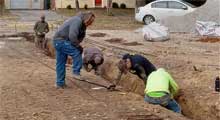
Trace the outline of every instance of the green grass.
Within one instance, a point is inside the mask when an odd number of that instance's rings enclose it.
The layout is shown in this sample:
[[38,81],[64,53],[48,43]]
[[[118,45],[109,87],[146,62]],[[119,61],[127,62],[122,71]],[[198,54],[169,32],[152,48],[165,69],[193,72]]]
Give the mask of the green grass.
[[[88,11],[92,11],[95,15],[96,17],[95,21],[91,27],[89,28],[92,29],[102,29],[115,30],[122,29],[120,30],[127,29],[125,30],[132,29],[130,30],[136,29],[142,26],[142,24],[136,22],[134,16],[134,9],[112,9],[111,13],[112,11],[113,16],[108,16],[106,10],[107,9],[88,9]],[[64,9],[61,9],[57,10],[57,13],[65,16],[72,16],[76,15],[76,13],[75,9],[70,10]],[[86,11],[85,9],[81,9],[80,11]]]
[[0,15],[0,19],[5,20],[17,20],[19,17],[11,14],[9,10],[5,9],[2,14],[1,12]]

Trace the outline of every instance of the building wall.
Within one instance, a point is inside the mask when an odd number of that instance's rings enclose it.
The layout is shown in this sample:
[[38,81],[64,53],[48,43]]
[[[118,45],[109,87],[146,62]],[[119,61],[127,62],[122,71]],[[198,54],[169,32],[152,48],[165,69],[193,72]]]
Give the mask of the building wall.
[[[56,8],[65,8],[69,5],[71,5],[74,9],[75,7],[75,0],[55,0]],[[135,0],[112,0],[112,2],[117,2],[119,5],[119,7],[121,3],[125,3],[128,9],[129,8],[134,8],[135,6]],[[79,0],[79,2],[80,8],[84,8],[84,5],[87,4],[88,6],[88,8],[95,8],[95,0]],[[102,0],[102,7],[106,7],[107,5],[107,0]]]
[[135,0],[112,0],[112,2],[115,2],[119,4],[119,7],[122,3],[126,4],[127,9],[128,8],[135,8]]
[[[56,8],[65,8],[69,5],[71,5],[73,9],[74,7],[75,9],[75,0],[55,0]],[[79,4],[80,8],[84,8],[84,5],[87,4],[88,6],[88,8],[94,8],[94,0],[79,0]]]
[[10,0],[5,0],[5,7],[6,9],[10,9]]
[[[5,8],[7,9],[11,9],[11,3],[10,5],[11,1],[12,0],[5,0]],[[40,9],[44,9],[44,0],[40,0]],[[32,3],[31,2],[34,0],[29,0],[30,4],[29,7],[29,9],[32,9]]]

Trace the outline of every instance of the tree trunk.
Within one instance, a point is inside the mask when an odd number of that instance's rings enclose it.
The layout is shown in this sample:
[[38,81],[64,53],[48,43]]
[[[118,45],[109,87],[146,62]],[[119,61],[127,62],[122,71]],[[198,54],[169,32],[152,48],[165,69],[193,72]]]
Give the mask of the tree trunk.
[[0,0],[0,15],[2,16],[4,12],[4,0]]
[[79,9],[79,1],[77,0],[75,0],[76,10],[78,13]]
[[111,11],[112,1],[113,0],[107,0],[107,15],[112,15]]
[[136,1],[135,6],[135,12],[136,14],[137,10],[140,6],[144,6],[146,3],[146,1],[153,1],[151,0],[136,0],[135,3]]

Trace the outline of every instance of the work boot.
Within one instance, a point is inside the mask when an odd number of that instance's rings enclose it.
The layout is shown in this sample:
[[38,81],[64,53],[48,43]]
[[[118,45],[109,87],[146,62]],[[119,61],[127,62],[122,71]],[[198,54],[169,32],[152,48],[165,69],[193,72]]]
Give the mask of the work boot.
[[56,89],[63,89],[67,88],[67,85],[65,84],[63,85],[56,85]]
[[81,75],[73,74],[73,77],[74,79],[83,80],[82,76]]

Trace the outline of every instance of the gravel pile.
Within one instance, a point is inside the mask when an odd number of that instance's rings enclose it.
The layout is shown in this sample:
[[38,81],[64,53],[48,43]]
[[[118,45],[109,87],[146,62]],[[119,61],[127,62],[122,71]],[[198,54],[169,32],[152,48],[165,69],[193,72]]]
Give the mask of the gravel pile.
[[220,0],[207,0],[207,2],[202,6],[198,8],[193,12],[184,16],[175,17],[167,18],[163,20],[160,21],[161,23],[162,24],[169,28],[171,32],[194,32],[195,30],[195,24],[197,20],[202,21],[212,21],[216,22],[220,24]]

